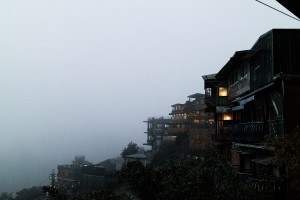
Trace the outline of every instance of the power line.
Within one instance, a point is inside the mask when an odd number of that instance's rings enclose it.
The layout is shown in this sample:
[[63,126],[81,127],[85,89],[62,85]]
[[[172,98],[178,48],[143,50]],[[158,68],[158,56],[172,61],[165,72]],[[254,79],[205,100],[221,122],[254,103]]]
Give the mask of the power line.
[[281,13],[298,21],[300,21],[299,19],[292,16],[288,14],[273,7],[265,3],[258,0],[254,0],[270,8],[275,10],[276,11]]

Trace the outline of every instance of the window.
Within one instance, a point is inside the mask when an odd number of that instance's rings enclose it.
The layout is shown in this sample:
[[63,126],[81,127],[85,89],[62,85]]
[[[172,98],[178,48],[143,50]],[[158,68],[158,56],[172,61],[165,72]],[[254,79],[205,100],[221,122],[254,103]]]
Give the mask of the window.
[[224,114],[223,116],[223,120],[231,120],[232,118],[233,117],[229,114]]
[[247,76],[247,66],[245,66],[241,68],[241,78],[243,78]]
[[228,94],[227,89],[226,87],[219,87],[219,96],[225,96],[223,97],[227,96],[227,92]]
[[236,83],[237,81],[238,83],[239,77],[238,79],[239,75],[238,71],[235,71],[234,73],[229,76],[229,84],[230,86]]
[[241,67],[241,71],[240,74],[241,72],[241,77],[244,77],[245,75],[245,68],[243,67]]
[[205,96],[207,97],[211,97],[211,88],[206,88],[205,91]]

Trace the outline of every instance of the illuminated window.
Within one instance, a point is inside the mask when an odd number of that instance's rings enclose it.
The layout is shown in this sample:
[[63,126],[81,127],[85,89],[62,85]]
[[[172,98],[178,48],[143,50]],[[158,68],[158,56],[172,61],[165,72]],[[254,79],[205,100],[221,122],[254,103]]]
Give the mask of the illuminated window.
[[227,88],[225,87],[219,87],[219,96],[227,96]]
[[231,115],[227,114],[224,114],[223,116],[223,120],[231,120],[232,119]]

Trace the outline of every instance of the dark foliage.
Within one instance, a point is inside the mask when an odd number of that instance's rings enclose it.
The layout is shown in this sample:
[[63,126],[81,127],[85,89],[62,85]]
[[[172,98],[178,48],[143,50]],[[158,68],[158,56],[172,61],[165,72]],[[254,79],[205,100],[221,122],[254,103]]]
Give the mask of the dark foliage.
[[262,193],[257,193],[249,187],[245,181],[241,180],[238,174],[226,163],[224,158],[216,151],[212,151],[210,155],[204,160],[187,158],[170,162],[159,167],[144,166],[138,162],[130,162],[123,168],[119,176],[130,185],[133,192],[142,199],[147,200],[154,199],[167,199],[165,200],[181,199],[194,200],[192,199],[210,200],[215,199],[219,200],[228,199],[235,200],[268,199],[266,195]]
[[144,150],[141,146],[140,148],[136,143],[134,143],[131,141],[122,151],[121,156],[124,158],[128,155],[134,154],[142,152],[144,152]]
[[100,189],[96,192],[91,193],[93,194],[81,195],[68,195],[61,192],[58,188],[52,187],[44,187],[43,189],[44,193],[48,196],[49,199],[56,200],[130,200],[130,197],[122,191],[115,190],[109,189]]
[[0,200],[8,200],[12,199],[13,196],[11,196],[13,195],[5,192],[2,192],[0,195]]
[[293,199],[300,199],[300,129],[297,127],[292,133],[283,137],[266,137],[266,145],[270,147],[275,147],[275,160],[274,164],[278,166],[279,169],[281,169],[281,176],[285,179],[286,185],[286,198]]
[[42,187],[33,187],[29,188],[25,188],[17,192],[15,196],[14,196],[11,194],[6,193],[2,193],[0,196],[0,200],[38,200],[43,198],[43,192]]

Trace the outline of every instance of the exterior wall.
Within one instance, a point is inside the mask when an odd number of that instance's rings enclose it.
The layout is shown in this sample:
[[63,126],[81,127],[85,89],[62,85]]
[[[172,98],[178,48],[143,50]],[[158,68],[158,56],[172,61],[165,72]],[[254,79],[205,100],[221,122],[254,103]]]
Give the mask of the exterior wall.
[[158,150],[157,149],[161,144],[164,139],[167,139],[162,136],[167,135],[167,128],[168,128],[171,121],[170,117],[149,117],[147,121],[143,121],[147,123],[147,132],[144,133],[147,133],[147,143],[143,144],[151,146],[152,150],[154,151]]
[[254,45],[251,50],[255,50],[258,51],[250,60],[250,74],[251,72],[250,86],[251,90],[254,90],[260,87],[262,87],[273,81],[274,74],[273,71],[273,64],[274,60],[273,55],[273,35],[271,31],[261,36],[257,42]]
[[82,177],[81,182],[81,186],[80,188],[81,192],[86,193],[90,193],[94,191],[97,191],[100,187],[104,186],[104,176],[93,175],[83,174]]
[[282,72],[284,74],[295,74],[299,75],[300,73],[300,58],[299,54],[300,50],[300,30],[298,29],[296,30],[273,30],[274,51],[273,56],[274,54],[274,75],[278,74]]
[[184,127],[171,127],[167,128],[168,135],[173,136],[177,136],[181,134],[184,134],[188,132],[188,128]]
[[287,134],[291,134],[295,128],[299,127],[300,123],[299,112],[300,114],[300,107],[299,98],[297,94],[296,94],[299,90],[300,83],[296,84],[297,83],[291,84],[286,83],[285,86],[284,108],[284,133]]
[[82,169],[81,186],[80,188],[81,192],[85,193],[89,193],[93,191],[95,191],[104,185],[105,168],[101,166],[93,165],[89,165],[91,166],[83,166]]
[[232,151],[231,154],[231,163],[230,163],[235,169],[239,169],[240,167],[240,154],[234,151]]
[[80,182],[81,178],[81,169],[73,166],[74,165],[59,165],[58,168],[58,172],[57,176],[58,184],[62,186],[66,186],[70,187],[76,185]]
[[[245,66],[241,66],[243,72],[241,72],[241,69],[238,69],[237,74],[237,78],[238,80],[236,82],[229,86],[228,91],[228,98],[229,100],[233,100],[237,97],[249,91],[250,89],[250,66],[247,64],[243,65]],[[233,76],[232,72],[228,77]]]
[[193,151],[198,151],[196,150],[203,151],[207,151],[211,149],[212,147],[213,141],[213,137],[215,130],[214,128],[210,127],[211,128],[203,129],[194,129],[190,130],[189,137],[189,149]]

